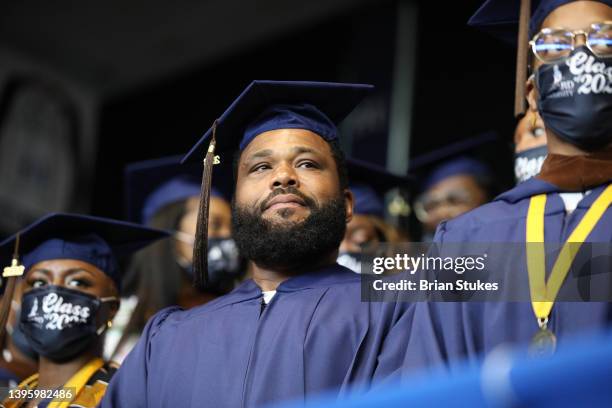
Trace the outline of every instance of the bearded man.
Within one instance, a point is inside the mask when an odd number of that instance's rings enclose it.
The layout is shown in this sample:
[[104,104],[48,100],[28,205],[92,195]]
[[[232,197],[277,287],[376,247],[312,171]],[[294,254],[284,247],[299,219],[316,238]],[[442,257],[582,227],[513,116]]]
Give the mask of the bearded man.
[[171,308],[158,313],[147,325],[139,343],[128,357],[110,385],[102,406],[157,407],[252,407],[290,399],[305,400],[322,391],[339,393],[384,377],[398,368],[405,350],[411,311],[410,304],[361,302],[360,276],[336,263],[338,249],[353,211],[353,196],[349,189],[343,154],[339,147],[337,126],[373,87],[368,85],[304,82],[255,81],[251,83],[188,154],[185,160],[212,159],[208,143],[213,141],[217,153],[226,158],[226,153],[236,152],[232,232],[240,251],[253,265],[252,278],[229,294],[207,304],[187,311]]

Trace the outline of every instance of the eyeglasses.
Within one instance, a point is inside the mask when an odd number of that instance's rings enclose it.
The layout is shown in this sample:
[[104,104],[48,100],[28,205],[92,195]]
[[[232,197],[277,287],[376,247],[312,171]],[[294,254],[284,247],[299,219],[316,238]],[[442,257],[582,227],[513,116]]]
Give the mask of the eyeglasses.
[[470,206],[474,205],[475,201],[474,197],[467,191],[458,189],[439,193],[426,193],[420,196],[415,200],[414,205],[415,214],[420,222],[428,222],[432,217],[434,212],[444,206],[456,207],[463,206]]
[[591,24],[590,28],[586,31],[582,30],[577,30],[573,31],[559,28],[544,28],[537,34],[533,38],[529,43],[534,54],[539,60],[545,63],[553,63],[567,58],[576,46],[576,37],[580,35],[584,36],[586,45],[594,54],[600,57],[612,57],[612,21]]

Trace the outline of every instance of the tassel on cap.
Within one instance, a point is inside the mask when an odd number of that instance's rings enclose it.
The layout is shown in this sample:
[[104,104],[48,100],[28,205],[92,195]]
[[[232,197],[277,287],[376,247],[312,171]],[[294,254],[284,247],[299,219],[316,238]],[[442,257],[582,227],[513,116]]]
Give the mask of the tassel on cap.
[[203,164],[204,164],[197,221],[195,241],[193,251],[194,285],[199,288],[203,288],[208,280],[207,262],[208,236],[208,224],[213,165],[220,163],[219,156],[215,156],[217,119],[212,126],[212,136]]
[[0,307],[0,345],[4,348],[6,329],[6,325],[18,278],[23,275],[25,269],[24,266],[19,264],[19,249],[20,237],[17,233],[15,244],[13,258],[10,266],[5,267],[3,271],[2,277],[6,279],[6,286]]
[[529,50],[529,25],[531,14],[531,0],[521,0],[519,17],[518,42],[518,46],[516,66],[516,77],[515,98],[514,115],[517,117],[525,113],[526,104],[525,91],[525,85],[527,78],[527,73]]

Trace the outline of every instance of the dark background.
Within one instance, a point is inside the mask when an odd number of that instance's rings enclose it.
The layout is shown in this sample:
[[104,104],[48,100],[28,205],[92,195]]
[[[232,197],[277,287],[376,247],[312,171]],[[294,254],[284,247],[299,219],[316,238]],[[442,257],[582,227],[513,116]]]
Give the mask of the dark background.
[[[0,232],[3,236],[48,211],[76,211],[115,217],[123,217],[123,166],[130,162],[186,152],[252,79],[313,80],[373,83],[378,90],[349,120],[353,127],[366,130],[345,132],[343,145],[354,156],[385,165],[388,150],[389,112],[395,78],[398,1],[340,0],[314,1],[218,1],[169,3],[159,0],[137,4],[114,1],[56,1],[5,5],[0,20]],[[514,50],[465,24],[482,1],[418,2],[414,34],[413,82],[410,151],[405,152],[406,159],[492,129],[499,132],[501,140],[475,152],[491,164],[502,186],[511,185],[511,143],[513,128]],[[61,107],[32,129],[27,123],[49,111],[44,103],[24,102],[25,107],[15,110],[17,95],[29,84],[52,99],[47,104]],[[33,151],[36,140],[45,139],[47,128],[67,145],[65,155],[54,151],[61,143]],[[71,125],[56,127],[57,115]]]

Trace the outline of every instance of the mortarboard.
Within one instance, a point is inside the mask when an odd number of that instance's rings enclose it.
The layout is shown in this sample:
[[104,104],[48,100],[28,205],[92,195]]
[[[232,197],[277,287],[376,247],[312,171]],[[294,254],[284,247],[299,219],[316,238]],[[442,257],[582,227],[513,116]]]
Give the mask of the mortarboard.
[[[193,197],[199,197],[202,173],[200,164],[192,163],[180,165],[181,156],[171,156],[162,158],[132,163],[125,167],[125,189],[127,220],[147,225],[153,216],[161,209],[167,205]],[[216,171],[215,186],[211,190],[211,195],[222,197],[229,202],[233,188],[230,171],[224,167]]]
[[[520,9],[520,1],[496,0],[487,0],[482,5],[470,19],[468,23],[470,26],[478,28],[505,42],[516,45],[517,44]],[[529,39],[533,37],[541,27],[542,23],[553,10],[563,5],[576,0],[531,0],[528,36]],[[608,5],[612,7],[612,0],[594,0]]]
[[[478,28],[508,43],[518,45],[515,99],[515,116],[523,114],[525,106],[524,84],[527,78],[527,64],[529,49],[529,41],[537,32],[548,15],[555,9],[574,0],[486,0],[469,20],[468,25]],[[593,0],[599,2],[612,6],[612,0]]]
[[372,215],[384,218],[384,204],[383,197],[386,192],[394,188],[408,188],[412,183],[412,179],[406,176],[402,176],[394,174],[379,166],[368,162],[353,158],[347,158],[346,162],[349,178],[349,187],[354,196],[354,213],[362,215]]
[[136,251],[157,240],[169,236],[167,232],[146,227],[140,225],[112,219],[84,215],[61,213],[52,213],[41,218],[0,243],[0,256],[8,262],[19,238],[19,244],[17,250],[26,272],[32,265],[42,261],[54,259],[76,259],[92,264],[109,276],[117,285],[118,289],[121,278],[118,261]]
[[[251,82],[216,121],[216,132],[219,136],[216,145],[216,152],[232,152],[244,149],[258,134],[274,129],[295,128],[310,130],[328,140],[336,139],[338,135],[336,126],[348,115],[373,88],[373,85],[298,81],[273,81],[257,80]],[[182,161],[201,161],[206,153],[213,131],[211,127],[185,156]]]
[[200,201],[193,257],[195,284],[201,287],[206,279],[207,269],[207,243],[208,211],[213,165],[219,163],[219,157],[214,153],[230,153],[243,150],[256,136],[264,132],[279,129],[304,129],[312,131],[328,141],[336,140],[338,136],[337,126],[361,101],[373,89],[373,85],[296,81],[253,81],[234,101],[195,145],[183,158],[183,163],[204,160]]
[[485,175],[490,174],[490,170],[487,165],[476,159],[469,156],[469,151],[477,149],[485,144],[494,142],[499,140],[499,135],[495,132],[491,131],[465,140],[461,140],[452,144],[417,157],[411,160],[409,168],[409,173],[421,173],[425,170],[429,170],[424,178],[420,182],[419,190],[424,191],[446,178],[456,175],[462,174],[475,175]]

